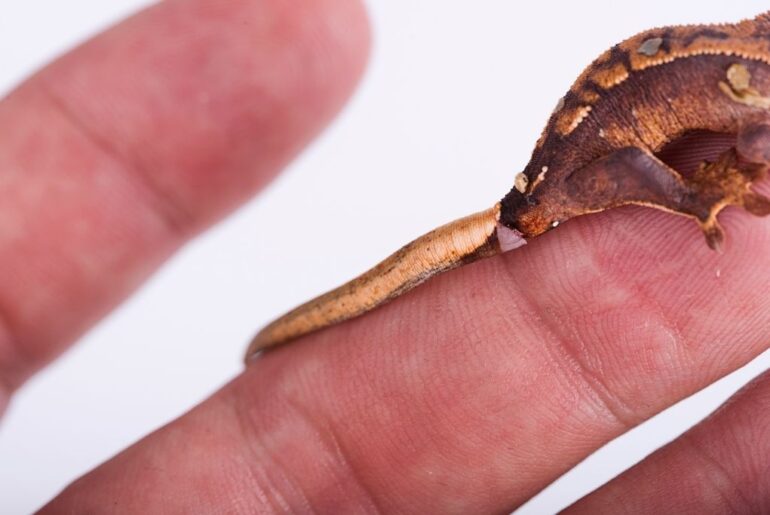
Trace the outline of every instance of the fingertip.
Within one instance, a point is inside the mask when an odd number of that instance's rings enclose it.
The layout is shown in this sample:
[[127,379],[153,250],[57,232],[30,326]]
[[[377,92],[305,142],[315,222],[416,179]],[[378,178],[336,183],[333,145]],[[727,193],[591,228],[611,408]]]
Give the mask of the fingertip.
[[194,231],[204,228],[255,193],[304,148],[343,106],[363,74],[369,51],[369,27],[365,10],[360,0],[171,0],[154,6],[98,36],[44,70],[35,78],[78,123],[134,169],[147,172],[152,186],[173,201]]
[[253,195],[302,149],[340,109],[363,73],[369,46],[369,30],[365,11],[359,0],[168,0],[154,5],[98,35],[31,78],[0,103],[0,168],[6,171],[0,194],[1,216],[14,231],[0,235],[0,253],[6,274],[0,274],[0,384],[11,391],[129,293],[186,239],[210,225]]

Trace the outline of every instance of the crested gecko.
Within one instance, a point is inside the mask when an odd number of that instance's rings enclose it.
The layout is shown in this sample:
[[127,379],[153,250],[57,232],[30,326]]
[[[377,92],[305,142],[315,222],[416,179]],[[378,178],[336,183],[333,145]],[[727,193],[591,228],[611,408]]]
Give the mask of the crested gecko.
[[525,169],[516,176],[511,191],[489,209],[442,226],[413,241],[361,276],[295,309],[268,325],[254,337],[247,352],[247,361],[263,350],[362,314],[410,290],[436,274],[513,249],[575,217],[625,205],[641,205],[688,217],[697,223],[711,248],[718,249],[725,236],[716,217],[726,206],[738,206],[757,216],[770,215],[770,200],[752,190],[751,185],[765,176],[770,162],[770,11],[752,19],[733,24],[676,26],[650,29],[610,48],[587,67],[553,111]]

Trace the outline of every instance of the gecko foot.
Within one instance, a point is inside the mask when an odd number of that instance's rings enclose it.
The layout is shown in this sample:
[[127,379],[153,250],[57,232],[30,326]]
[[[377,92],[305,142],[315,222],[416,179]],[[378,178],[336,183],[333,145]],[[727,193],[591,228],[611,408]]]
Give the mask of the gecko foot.
[[743,196],[743,207],[749,212],[757,216],[766,216],[770,215],[770,199],[754,192],[750,192]]
[[713,163],[703,162],[692,176],[686,180],[692,191],[685,202],[685,209],[694,215],[699,222],[710,248],[719,249],[724,239],[724,234],[717,221],[717,215],[726,207],[732,205],[740,207],[757,216],[764,216],[770,214],[770,200],[751,190],[751,185],[765,176],[767,172],[767,165],[743,161],[735,148],[730,148],[722,153]]
[[[733,146],[712,157],[712,162],[704,160],[694,161],[686,156],[680,162],[692,163],[692,169],[682,173],[643,149],[632,147],[621,149],[568,177],[565,182],[568,202],[561,204],[570,207],[570,214],[582,212],[596,212],[622,205],[634,204],[657,208],[696,219],[710,248],[719,250],[725,238],[716,216],[725,208],[731,205],[741,207],[755,215],[761,216],[770,215],[770,200],[751,189],[752,184],[766,176],[768,166],[762,163],[748,162],[739,155],[737,149]],[[763,149],[754,145],[753,157],[758,158]]]

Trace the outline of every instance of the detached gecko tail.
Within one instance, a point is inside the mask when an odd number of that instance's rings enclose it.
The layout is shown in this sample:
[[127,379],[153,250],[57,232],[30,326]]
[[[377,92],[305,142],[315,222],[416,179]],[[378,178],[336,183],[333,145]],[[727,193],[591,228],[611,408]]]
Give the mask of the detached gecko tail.
[[500,207],[499,203],[492,208],[457,220],[434,230],[409,243],[373,268],[347,283],[296,308],[273,322],[260,331],[251,342],[246,355],[247,362],[262,350],[285,343],[307,334],[363,314],[387,302],[417,286],[433,276],[476,260],[494,255],[525,243],[518,233],[498,225]]

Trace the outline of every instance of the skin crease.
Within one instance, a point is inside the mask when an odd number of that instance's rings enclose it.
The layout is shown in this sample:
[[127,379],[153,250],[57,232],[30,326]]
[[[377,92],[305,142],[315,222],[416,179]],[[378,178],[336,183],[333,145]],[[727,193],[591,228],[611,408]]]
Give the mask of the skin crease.
[[[711,253],[690,221],[642,208],[627,208],[572,221],[515,252],[450,272],[364,317],[328,329],[265,355],[208,400],[72,484],[42,512],[370,512],[504,512],[515,508],[591,452],[622,432],[755,357],[770,342],[770,270],[757,264],[770,250],[770,222],[731,209],[721,218],[728,235],[723,255]],[[12,219],[31,231],[22,243],[7,228],[0,243],[0,262],[13,273],[0,275],[4,321],[0,375],[11,390],[120,299],[186,237],[205,227],[261,185],[307,141],[340,105],[362,68],[367,31],[361,6],[352,1],[170,0],[136,17],[44,71],[0,104],[0,168],[11,187],[0,192],[1,221]],[[182,25],[184,37],[149,42],[148,34],[174,33],[159,28]],[[216,109],[199,99],[213,87],[219,92]],[[750,488],[759,488],[762,476],[735,476]],[[309,26],[292,22],[299,11],[316,21]],[[63,167],[72,172],[65,183],[52,180]],[[100,191],[95,171],[113,181]],[[154,80],[124,83],[117,74]],[[49,211],[37,209],[36,198],[50,200]],[[210,81],[232,68],[231,80]],[[211,50],[229,62],[204,59]],[[89,224],[89,231],[75,232],[76,221]],[[257,26],[234,25],[233,20],[252,20]],[[295,66],[319,59],[318,67]],[[258,26],[267,13],[274,23]],[[342,16],[345,30],[332,29]]]

